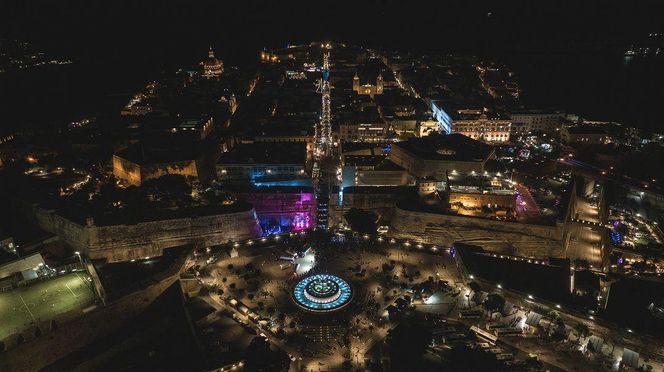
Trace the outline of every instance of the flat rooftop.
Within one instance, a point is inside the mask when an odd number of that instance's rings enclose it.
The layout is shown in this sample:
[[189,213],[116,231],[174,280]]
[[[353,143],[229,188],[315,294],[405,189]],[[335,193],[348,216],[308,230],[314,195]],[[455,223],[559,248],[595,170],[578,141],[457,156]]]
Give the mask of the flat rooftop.
[[343,157],[345,166],[370,166],[374,167],[381,163],[386,157],[382,155],[347,155]]
[[572,134],[607,134],[607,128],[602,125],[580,125],[578,126],[566,127],[567,131]]
[[435,134],[423,137],[409,138],[408,140],[392,144],[393,147],[398,147],[418,157],[426,160],[479,162],[487,160],[494,150],[492,146],[457,133],[447,135],[443,135]]
[[390,194],[401,195],[405,196],[411,193],[415,193],[417,187],[413,186],[348,186],[343,189],[344,194]]
[[150,145],[140,142],[129,146],[125,149],[115,154],[117,156],[137,164],[159,164],[194,160],[198,157],[195,148],[191,146],[179,146],[175,145],[171,146],[158,146]]
[[216,164],[294,164],[303,165],[306,161],[306,143],[287,143],[283,142],[273,143],[258,142],[251,144],[238,144],[229,152],[223,154]]

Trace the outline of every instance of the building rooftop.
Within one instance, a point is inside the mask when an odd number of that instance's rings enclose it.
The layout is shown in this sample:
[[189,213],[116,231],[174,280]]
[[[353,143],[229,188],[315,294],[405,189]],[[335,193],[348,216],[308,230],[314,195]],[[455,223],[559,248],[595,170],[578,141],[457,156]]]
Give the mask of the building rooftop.
[[572,126],[564,128],[570,133],[573,134],[607,134],[607,127],[600,125],[581,125],[577,126]]
[[291,120],[286,123],[281,121],[269,122],[264,125],[257,126],[253,134],[257,137],[282,137],[305,136],[312,136],[314,131],[314,125],[309,121],[295,121]]
[[412,186],[348,186],[343,189],[344,194],[387,194],[406,195],[411,194],[416,192],[416,187]]
[[275,143],[268,143],[258,142],[251,144],[238,144],[229,152],[222,154],[217,163],[220,164],[296,164],[301,165],[306,162],[306,143],[287,143],[283,142]]
[[137,164],[158,164],[194,160],[197,158],[197,152],[192,146],[178,146],[174,145],[170,146],[161,146],[151,145],[141,142],[129,146],[129,147],[115,154],[119,157]]
[[188,118],[181,120],[180,124],[178,126],[179,128],[184,129],[202,129],[205,125],[207,122],[209,118],[204,117],[201,117],[197,118]]
[[382,155],[347,155],[342,158],[344,158],[344,165],[349,166],[367,166],[374,167],[381,163],[386,157]]
[[375,166],[374,170],[383,171],[401,171],[405,170],[404,168],[398,165],[387,158],[384,158],[379,164]]
[[389,145],[384,144],[369,142],[361,142],[343,141],[341,144],[341,152],[344,153],[360,151],[365,150],[374,154],[381,154],[385,152],[385,148]]
[[409,138],[408,140],[394,143],[392,147],[398,147],[418,157],[429,160],[454,161],[486,161],[494,150],[493,146],[484,143],[465,136],[461,134],[455,133],[456,134],[444,135],[435,134],[418,138]]

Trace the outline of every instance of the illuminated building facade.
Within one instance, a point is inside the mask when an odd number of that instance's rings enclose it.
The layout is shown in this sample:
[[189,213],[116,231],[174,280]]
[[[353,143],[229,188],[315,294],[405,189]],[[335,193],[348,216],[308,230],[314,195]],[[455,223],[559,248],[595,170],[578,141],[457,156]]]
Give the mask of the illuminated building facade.
[[205,139],[209,135],[213,128],[213,117],[203,117],[205,118],[190,119],[186,119],[182,120],[178,127],[172,129],[172,131],[177,132],[192,134],[198,139]]
[[451,187],[449,194],[449,203],[454,207],[455,204],[460,204],[464,206],[464,208],[480,208],[484,206],[494,208],[516,209],[517,196],[515,190],[481,190],[468,187]]
[[246,180],[255,181],[280,179],[284,180],[307,177],[305,170],[307,158],[306,143],[278,142],[258,142],[251,144],[238,144],[229,152],[222,154],[217,163],[217,177],[221,180]]
[[167,175],[181,175],[185,177],[199,179],[198,164],[197,156],[189,151],[180,151],[176,149],[144,147],[142,143],[137,143],[118,153],[114,154],[112,158],[113,174],[117,179],[126,184],[131,185],[138,186],[147,180],[154,179]]
[[540,132],[552,134],[557,132],[560,130],[563,120],[564,113],[553,111],[531,110],[527,111],[518,111],[512,112],[510,116],[512,123],[512,133],[519,135],[524,135],[533,132]]
[[222,75],[224,70],[223,62],[215,57],[214,52],[211,45],[208,52],[208,58],[201,63],[203,70],[203,76],[207,78],[211,78],[218,77]]
[[353,122],[349,123],[348,122],[339,124],[339,139],[343,141],[375,142],[383,142],[386,140],[388,132],[388,124],[380,122],[372,123]]
[[452,133],[459,133],[476,140],[492,143],[500,143],[509,141],[510,136],[511,124],[510,120],[495,118],[490,118],[481,110],[458,110],[457,113],[458,118],[453,120],[452,125]]
[[433,116],[438,123],[439,127],[439,132],[445,134],[450,134],[452,131],[452,119],[449,114],[445,111],[443,107],[439,101],[431,101],[431,108]]
[[252,204],[256,212],[260,224],[264,232],[268,234],[280,233],[290,231],[298,231],[307,229],[313,226],[316,218],[316,201],[312,187],[272,187],[263,187],[251,188],[247,190],[242,190],[237,193],[240,198]]
[[600,125],[581,125],[579,126],[563,126],[560,133],[562,142],[569,144],[579,144],[583,145],[600,144],[606,144],[612,142],[610,135],[607,132],[606,128]]
[[353,79],[353,91],[360,95],[367,95],[371,96],[378,95],[382,94],[384,89],[384,80],[382,74],[379,73],[376,79],[376,83],[374,84],[367,83],[361,84],[359,75],[356,73]]

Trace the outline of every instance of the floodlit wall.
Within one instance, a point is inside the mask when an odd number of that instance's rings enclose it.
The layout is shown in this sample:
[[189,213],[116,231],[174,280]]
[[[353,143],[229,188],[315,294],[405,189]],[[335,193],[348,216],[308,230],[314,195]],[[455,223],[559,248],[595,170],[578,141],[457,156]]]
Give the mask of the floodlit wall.
[[397,206],[391,220],[390,235],[397,237],[421,240],[450,247],[455,241],[464,241],[469,243],[490,241],[501,242],[506,246],[511,247],[511,250],[504,253],[530,257],[564,257],[562,246],[562,226],[550,226],[534,225],[508,221],[503,221],[411,211],[402,209]]
[[253,208],[241,212],[143,222],[130,225],[121,224],[105,226],[96,226],[90,217],[85,225],[77,223],[52,212],[35,207],[33,212],[37,222],[41,228],[56,235],[65,243],[92,259],[104,259],[110,262],[123,261],[147,257],[161,256],[166,248],[190,244],[201,246],[210,246],[225,243],[231,240],[247,239],[260,236],[261,231]]

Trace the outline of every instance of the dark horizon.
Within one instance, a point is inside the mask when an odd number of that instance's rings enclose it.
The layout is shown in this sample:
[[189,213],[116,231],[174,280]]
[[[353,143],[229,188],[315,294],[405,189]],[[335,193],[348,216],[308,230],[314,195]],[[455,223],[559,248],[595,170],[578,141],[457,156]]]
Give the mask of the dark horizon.
[[[626,46],[644,39],[649,33],[663,31],[658,15],[647,2],[564,2],[536,3],[522,1],[494,2],[413,2],[398,0],[374,0],[363,2],[338,1],[323,5],[293,1],[284,3],[224,2],[203,1],[194,4],[180,0],[135,2],[126,1],[98,4],[80,1],[66,9],[60,3],[29,1],[8,5],[0,18],[0,38],[16,38],[30,42],[37,48],[58,57],[75,59],[73,69],[81,76],[82,84],[69,76],[56,78],[56,85],[40,86],[42,82],[1,84],[8,87],[15,84],[25,86],[25,92],[9,91],[0,87],[0,96],[12,107],[19,107],[37,91],[53,91],[40,100],[46,102],[63,88],[71,99],[62,106],[71,106],[69,116],[78,116],[77,110],[90,111],[90,104],[77,103],[78,90],[87,90],[102,97],[133,92],[149,80],[158,78],[162,72],[191,67],[203,58],[209,45],[213,46],[218,56],[230,65],[246,65],[256,62],[257,51],[263,48],[281,48],[288,44],[322,40],[345,41],[363,45],[423,53],[468,53],[504,62],[515,71],[524,85],[524,103],[534,106],[551,106],[580,113],[592,119],[617,121],[651,131],[661,130],[658,110],[659,88],[664,82],[661,58],[630,66],[623,64],[622,55]],[[14,121],[20,118],[25,109],[9,115]]]
[[29,1],[9,5],[1,17],[0,36],[26,38],[43,46],[74,54],[84,51],[88,53],[146,49],[151,51],[163,46],[204,45],[214,42],[236,46],[245,45],[249,48],[278,47],[286,43],[330,39],[391,48],[421,50],[467,50],[477,52],[496,50],[557,50],[586,44],[611,46],[625,44],[648,33],[663,31],[659,16],[648,4],[653,2],[562,2],[537,3],[522,1],[492,2],[475,1],[415,2],[400,0],[372,0],[363,2],[337,1],[320,6],[298,1],[271,3],[202,1],[194,4],[181,0],[135,2],[123,1],[101,4],[78,1],[79,6],[64,8],[61,3]]

